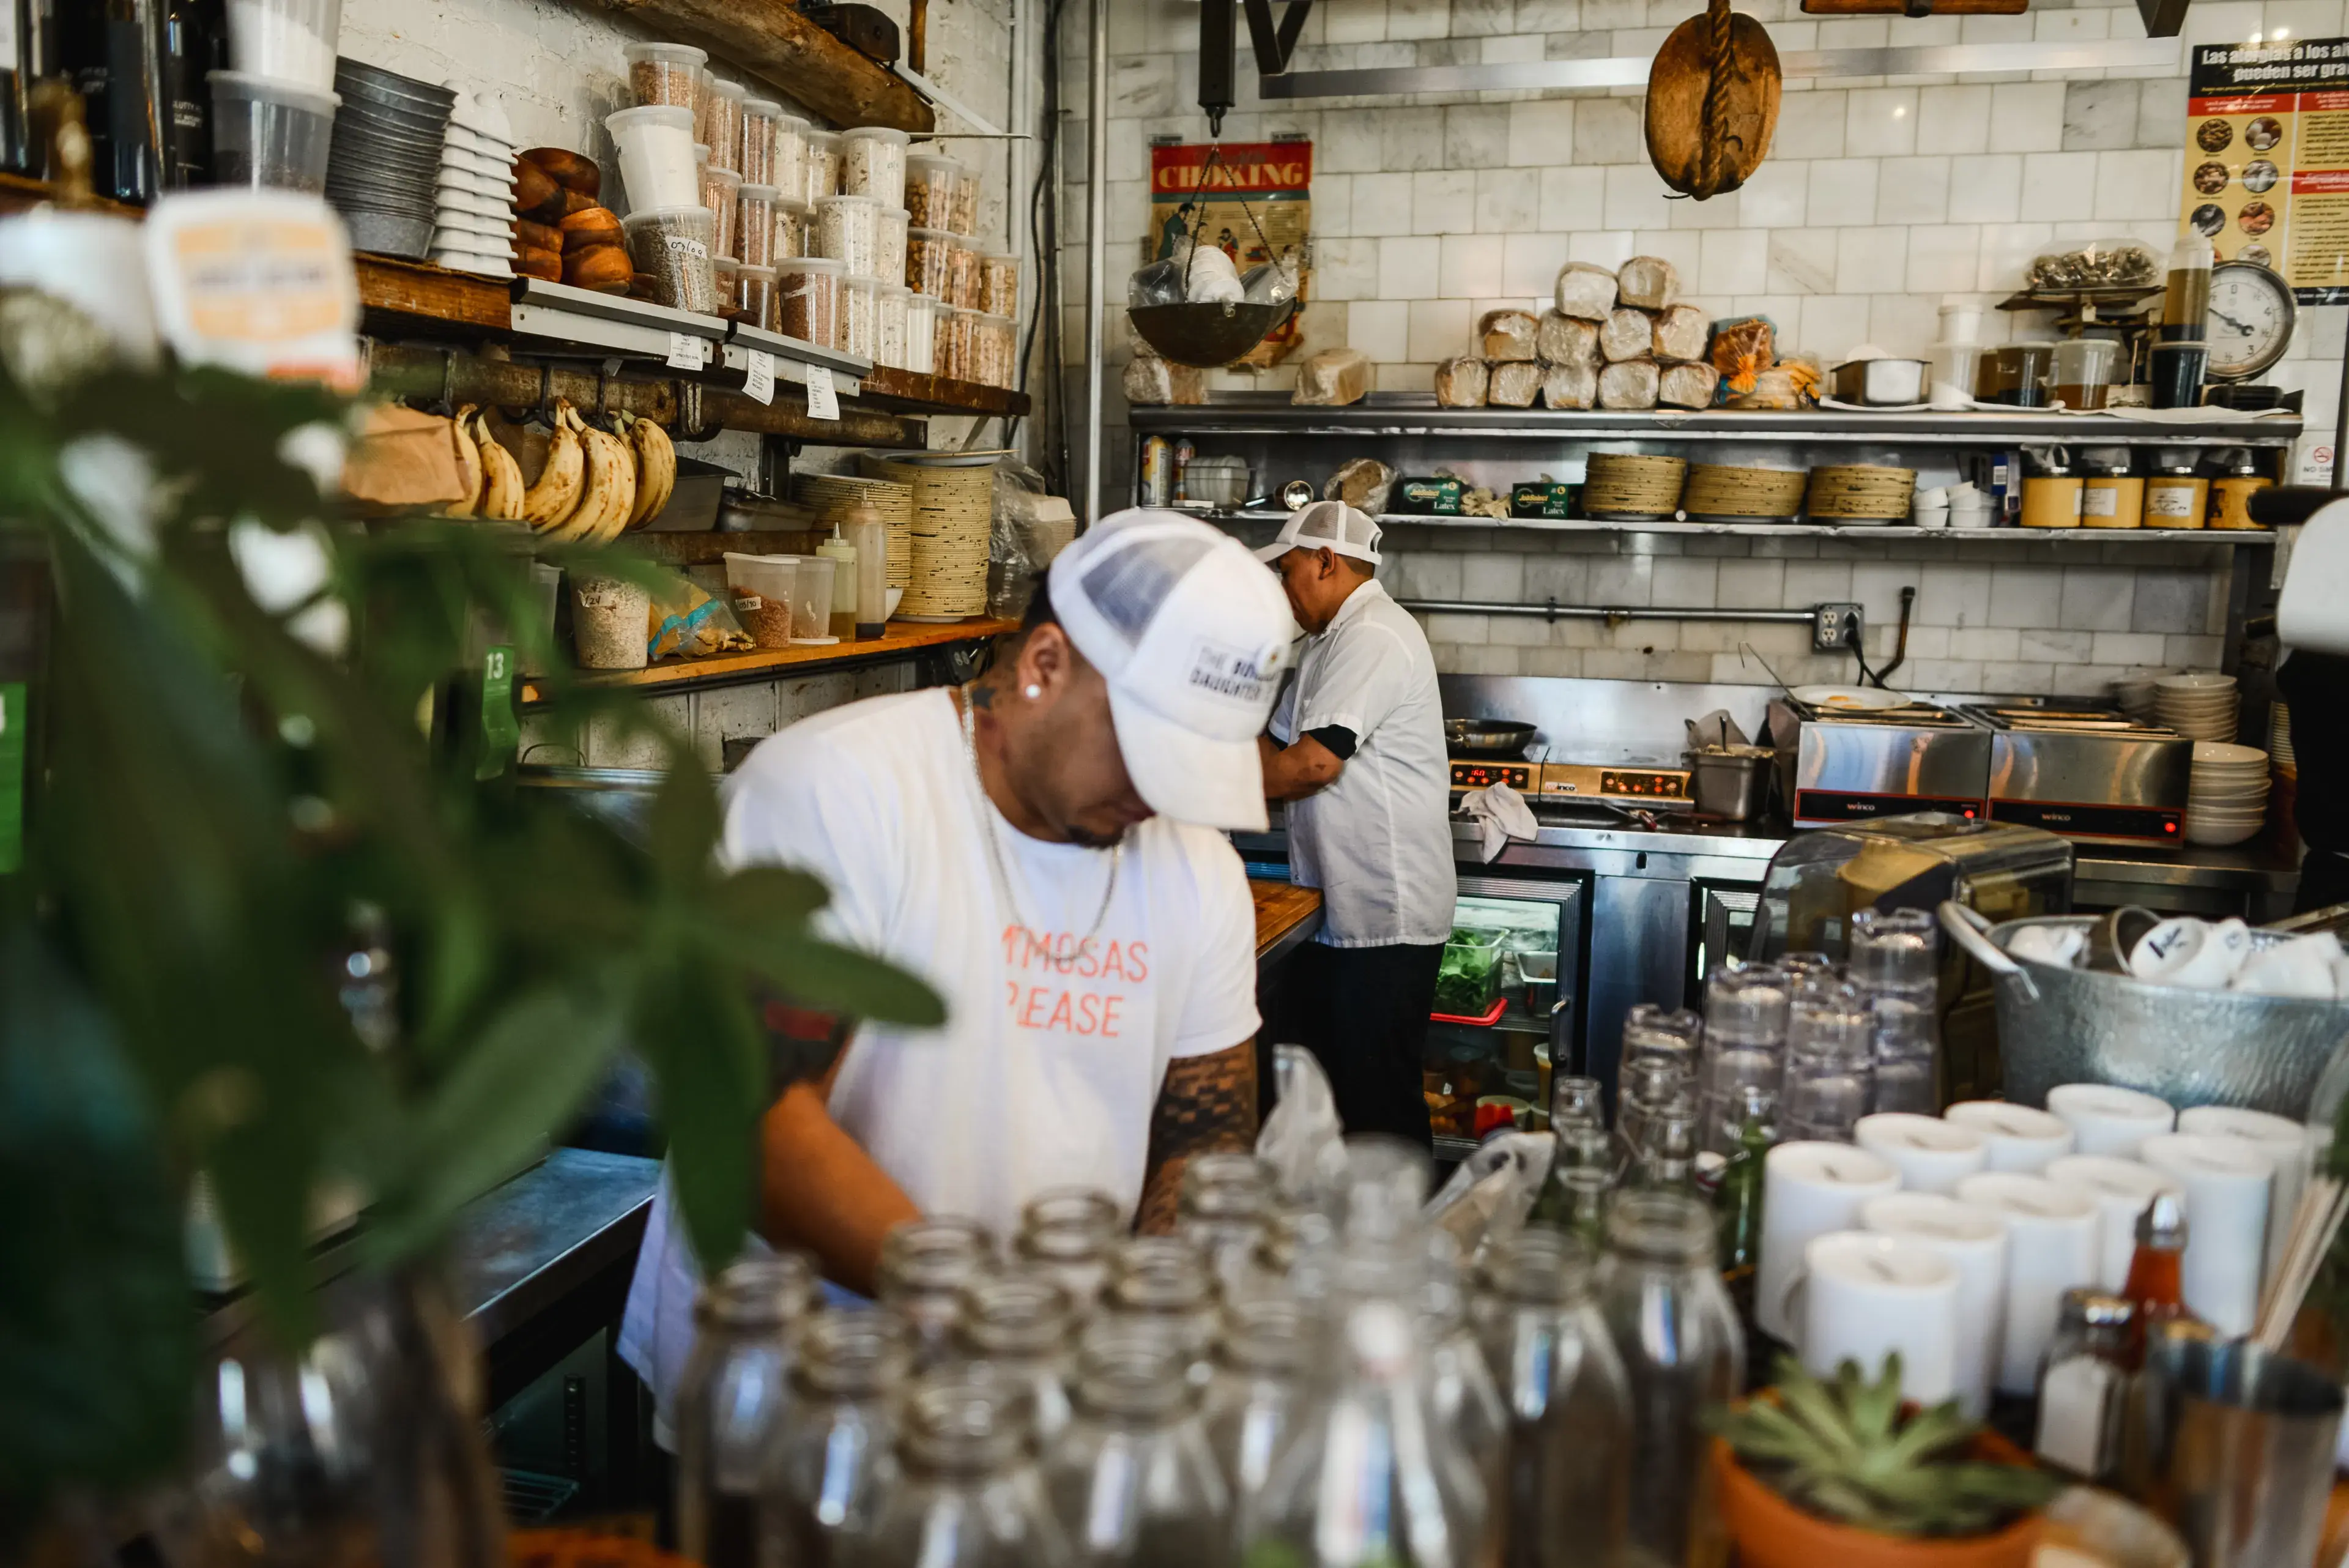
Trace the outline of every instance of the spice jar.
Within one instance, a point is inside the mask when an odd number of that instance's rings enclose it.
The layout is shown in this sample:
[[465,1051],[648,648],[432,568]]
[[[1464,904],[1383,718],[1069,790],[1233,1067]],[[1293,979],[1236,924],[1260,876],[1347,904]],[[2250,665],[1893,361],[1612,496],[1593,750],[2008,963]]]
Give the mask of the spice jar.
[[2229,451],[2220,475],[2211,481],[2208,526],[2216,530],[2261,530],[2265,526],[2252,520],[2247,508],[2252,493],[2273,485],[2273,479],[2260,472],[2258,461],[2251,449],[2239,448]]
[[746,267],[771,267],[774,258],[776,187],[745,182],[738,188],[738,213],[735,227],[735,255]]
[[2191,449],[2159,449],[2147,480],[2143,513],[2144,527],[2199,530],[2206,525],[2209,482],[2197,473],[2195,455]]
[[2033,1448],[2038,1457],[2093,1481],[2112,1480],[2120,1465],[2126,1398],[2131,1378],[2126,1353],[2135,1314],[2134,1303],[2125,1297],[2078,1287],[2065,1291],[2060,1300],[2057,1324],[2038,1386],[2039,1410]]
[[845,193],[874,197],[888,208],[903,205],[905,202],[908,135],[903,130],[883,127],[861,127],[841,133],[841,188]]
[[2137,528],[2142,525],[2146,480],[2130,472],[2130,454],[2127,448],[2110,448],[2083,453],[2080,466],[2083,481],[2080,525],[2094,528]]
[[841,138],[837,133],[811,129],[806,135],[806,199],[811,202],[840,192]]
[[749,93],[740,84],[710,78],[707,84],[707,115],[703,121],[703,133],[698,139],[711,149],[711,166],[733,171],[740,159],[744,106]]
[[2074,469],[2068,449],[2059,447],[2025,451],[2020,524],[2033,528],[2075,528],[2079,526],[2084,480]]
[[839,347],[842,284],[845,270],[840,262],[823,258],[805,257],[777,262],[775,331],[825,348]]
[[713,165],[702,169],[700,175],[700,203],[714,214],[713,255],[736,256],[735,230],[741,177],[740,173]]

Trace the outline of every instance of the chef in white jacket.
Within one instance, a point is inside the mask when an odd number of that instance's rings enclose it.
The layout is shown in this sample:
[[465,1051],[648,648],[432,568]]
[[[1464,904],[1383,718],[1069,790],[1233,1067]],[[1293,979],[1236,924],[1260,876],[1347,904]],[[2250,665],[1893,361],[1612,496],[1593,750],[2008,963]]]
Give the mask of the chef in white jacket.
[[1322,890],[1325,918],[1316,941],[1296,955],[1288,982],[1289,1026],[1327,1069],[1348,1132],[1381,1131],[1432,1142],[1420,1062],[1444,947],[1452,928],[1456,889],[1450,818],[1448,763],[1435,667],[1423,628],[1376,581],[1381,528],[1367,514],[1335,501],[1312,504],[1291,516],[1274,543],[1257,553],[1278,571],[1296,619],[1308,634],[1295,678],[1281,697],[1262,749],[1267,796],[1285,802],[1292,880]]

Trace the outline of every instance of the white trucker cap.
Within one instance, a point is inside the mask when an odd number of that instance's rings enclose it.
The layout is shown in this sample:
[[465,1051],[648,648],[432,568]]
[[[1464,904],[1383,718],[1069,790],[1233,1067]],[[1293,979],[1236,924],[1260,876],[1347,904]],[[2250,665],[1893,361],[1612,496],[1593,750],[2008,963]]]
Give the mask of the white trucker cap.
[[1311,503],[1289,515],[1274,542],[1255,551],[1257,560],[1271,563],[1292,549],[1329,549],[1333,553],[1377,566],[1381,560],[1378,546],[1383,531],[1369,514],[1340,501],[1329,500]]
[[1105,677],[1120,751],[1136,789],[1154,812],[1174,820],[1226,830],[1262,831],[1268,823],[1257,744],[1277,694],[1293,629],[1282,589],[1237,541],[1202,522],[1165,511],[1133,509],[1107,516],[1061,551],[1049,569],[1053,614],[1079,651]]

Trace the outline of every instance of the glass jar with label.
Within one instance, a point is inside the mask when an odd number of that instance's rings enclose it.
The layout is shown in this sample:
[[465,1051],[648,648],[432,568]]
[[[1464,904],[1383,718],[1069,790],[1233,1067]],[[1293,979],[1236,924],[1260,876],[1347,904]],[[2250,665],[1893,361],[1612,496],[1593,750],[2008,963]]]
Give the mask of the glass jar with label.
[[2195,452],[2190,449],[2158,449],[2146,483],[2142,523],[2145,527],[2176,529],[2199,529],[2205,525],[2209,494],[2209,481],[2197,472]]
[[2261,472],[2256,454],[2247,447],[2229,451],[2220,474],[2211,481],[2208,526],[2216,530],[2259,530],[2264,526],[2251,519],[2247,506],[2253,493],[2272,486],[2274,479]]
[[2079,464],[2082,479],[2080,526],[2095,528],[2137,528],[2142,524],[2146,480],[2131,472],[2130,452],[2126,448],[2106,448],[2084,452]]
[[2020,522],[2023,526],[2033,528],[2075,528],[2079,526],[2084,482],[2065,447],[2026,450],[2024,456],[2024,475]]

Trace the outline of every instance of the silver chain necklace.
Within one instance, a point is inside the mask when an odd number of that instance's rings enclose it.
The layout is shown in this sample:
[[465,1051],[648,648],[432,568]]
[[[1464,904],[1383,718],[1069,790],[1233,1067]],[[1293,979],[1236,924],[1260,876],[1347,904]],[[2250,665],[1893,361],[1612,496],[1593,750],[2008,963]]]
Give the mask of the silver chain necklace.
[[[994,818],[997,814],[987,793],[976,747],[975,709],[971,684],[960,687],[959,722],[963,742],[979,798],[980,825],[996,888],[1007,911],[1024,930],[1041,932],[1040,928],[1027,919],[1014,897],[1008,871],[1002,858]],[[1069,954],[1050,956],[1074,958],[1101,933],[1113,899],[1123,848],[1123,841],[1110,849],[1109,868],[1101,904],[1088,931]]]

